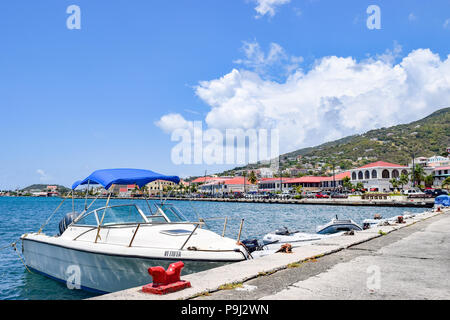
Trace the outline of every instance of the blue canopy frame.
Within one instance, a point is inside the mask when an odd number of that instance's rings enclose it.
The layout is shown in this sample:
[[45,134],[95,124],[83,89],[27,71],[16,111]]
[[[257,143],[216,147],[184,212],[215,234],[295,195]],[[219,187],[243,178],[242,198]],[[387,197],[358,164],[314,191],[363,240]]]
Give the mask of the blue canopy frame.
[[121,169],[105,169],[94,171],[93,173],[83,180],[76,181],[72,186],[72,190],[76,189],[79,185],[94,184],[101,184],[105,189],[109,189],[114,184],[135,184],[141,188],[143,186],[156,180],[170,181],[178,184],[181,179],[177,176],[167,176],[149,170],[139,169],[132,169],[125,168]]

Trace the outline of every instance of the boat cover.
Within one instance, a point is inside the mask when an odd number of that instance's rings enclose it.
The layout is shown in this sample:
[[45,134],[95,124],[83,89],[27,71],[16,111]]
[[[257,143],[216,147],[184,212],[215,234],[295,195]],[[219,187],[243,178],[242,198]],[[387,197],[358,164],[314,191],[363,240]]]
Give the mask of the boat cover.
[[435,205],[450,206],[450,196],[448,195],[441,195],[435,198]]
[[105,189],[109,189],[114,184],[118,184],[122,185],[129,184],[135,184],[141,187],[153,181],[158,180],[170,181],[178,184],[181,179],[177,176],[166,176],[149,170],[139,169],[128,169],[125,168],[121,169],[104,169],[95,171],[89,176],[83,180],[76,181],[72,186],[73,190],[80,185],[93,184],[101,184]]

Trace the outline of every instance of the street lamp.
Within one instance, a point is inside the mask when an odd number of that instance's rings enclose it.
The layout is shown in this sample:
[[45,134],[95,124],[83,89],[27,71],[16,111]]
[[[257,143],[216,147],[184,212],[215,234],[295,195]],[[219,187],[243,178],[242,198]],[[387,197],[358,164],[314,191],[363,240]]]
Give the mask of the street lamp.
[[415,158],[415,154],[413,151],[412,156],[412,170],[413,188],[415,188],[415,161],[414,163]]

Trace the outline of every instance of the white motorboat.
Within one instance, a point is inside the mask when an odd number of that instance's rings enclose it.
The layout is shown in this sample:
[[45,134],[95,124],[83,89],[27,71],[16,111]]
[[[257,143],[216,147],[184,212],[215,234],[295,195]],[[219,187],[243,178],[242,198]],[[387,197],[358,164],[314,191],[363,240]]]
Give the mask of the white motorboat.
[[412,218],[416,216],[416,214],[407,212],[406,211],[403,215],[395,216],[390,218],[378,219],[367,219],[363,220],[363,229],[369,229],[378,226],[380,226],[392,224],[398,221],[399,217],[401,217],[404,219],[408,219]]
[[[201,271],[228,263],[242,261],[252,257],[245,248],[232,239],[221,236],[211,231],[202,228],[202,222],[190,222],[171,204],[157,204],[151,215],[147,215],[135,204],[107,206],[79,214],[70,213],[60,222],[60,235],[50,236],[40,232],[21,235],[22,245],[26,265],[32,270],[54,279],[64,282],[72,281],[82,289],[99,293],[112,292],[151,283],[151,278],[147,271],[149,267],[160,266],[167,268],[169,264],[178,261],[184,261],[183,274]],[[73,189],[82,184],[101,184],[107,189],[113,184],[128,184],[135,183],[140,186],[156,180],[165,180],[179,182],[179,178],[160,175],[148,170],[120,169],[98,170],[83,181],[74,184]]]
[[266,234],[263,238],[263,243],[265,248],[268,249],[280,248],[281,245],[289,243],[292,247],[296,247],[304,245],[312,244],[324,239],[330,238],[342,235],[342,232],[328,235],[322,234],[318,234],[306,233],[297,231],[291,232],[285,227],[283,227],[273,232]]
[[328,223],[324,225],[320,226],[317,227],[317,233],[320,234],[330,234],[339,232],[344,231],[351,231],[349,230],[361,231],[362,229],[361,227],[352,220],[350,219],[340,219],[339,220],[337,216],[334,218]]

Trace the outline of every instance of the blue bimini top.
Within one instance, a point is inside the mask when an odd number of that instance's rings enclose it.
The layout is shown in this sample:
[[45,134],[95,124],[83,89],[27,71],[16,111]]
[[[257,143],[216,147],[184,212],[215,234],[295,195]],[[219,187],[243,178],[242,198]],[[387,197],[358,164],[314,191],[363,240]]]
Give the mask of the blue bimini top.
[[72,186],[72,191],[80,185],[93,184],[98,184],[102,185],[105,189],[109,189],[113,184],[135,184],[141,187],[153,181],[158,180],[170,181],[177,184],[180,182],[180,178],[177,176],[166,176],[149,170],[139,169],[128,169],[104,169],[95,171],[89,176],[83,180],[76,181]]
[[435,198],[435,205],[437,205],[450,206],[450,196],[448,195],[441,195]]

